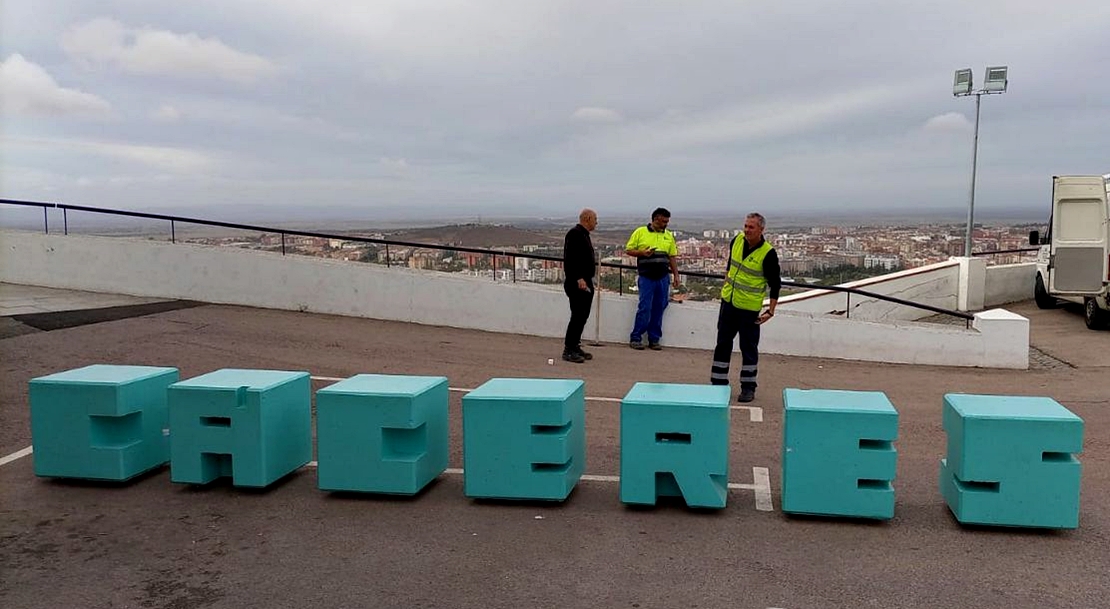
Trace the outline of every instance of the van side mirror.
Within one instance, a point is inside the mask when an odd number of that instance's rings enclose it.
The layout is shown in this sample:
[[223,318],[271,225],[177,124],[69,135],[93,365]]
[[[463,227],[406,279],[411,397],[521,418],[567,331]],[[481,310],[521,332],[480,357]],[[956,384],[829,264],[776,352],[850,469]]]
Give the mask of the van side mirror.
[[1035,230],[1029,232],[1029,244],[1034,246],[1041,245],[1040,240],[1039,231]]

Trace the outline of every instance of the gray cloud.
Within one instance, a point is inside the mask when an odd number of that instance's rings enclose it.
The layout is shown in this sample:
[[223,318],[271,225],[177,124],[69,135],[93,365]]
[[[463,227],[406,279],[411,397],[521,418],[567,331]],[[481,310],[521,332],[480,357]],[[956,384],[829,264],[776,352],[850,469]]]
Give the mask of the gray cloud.
[[111,109],[110,104],[96,95],[61,86],[40,66],[27,60],[16,52],[0,62],[0,90],[4,91],[0,99],[0,111],[5,115],[22,116],[50,116],[71,115],[101,117],[109,116]]
[[[334,205],[496,213],[573,213],[586,204],[612,215],[664,204],[676,212],[729,212],[740,204],[768,210],[906,210],[966,205],[975,101],[951,97],[951,75],[956,68],[1010,65],[1010,92],[982,100],[978,209],[1042,209],[1051,174],[1110,172],[1104,147],[1110,132],[1110,82],[1100,76],[1110,53],[1110,6],[1100,1],[1075,0],[1064,7],[992,1],[789,3],[581,1],[443,3],[274,0],[262,12],[254,2],[198,0],[187,13],[161,3],[59,1],[53,11],[33,11],[31,0],[7,0],[3,17],[23,20],[19,32],[3,32],[0,57],[19,53],[61,87],[109,103],[116,120],[28,119],[5,108],[1,146],[12,173],[1,187],[4,196],[36,198],[43,183],[52,184],[52,198],[139,208],[190,203]],[[25,140],[77,143],[30,148]]]
[[594,107],[579,107],[571,116],[571,120],[588,123],[597,122],[603,123],[614,122],[620,122],[623,118],[620,113],[610,108]]
[[236,50],[213,38],[204,38],[192,33],[179,33],[149,28],[130,28],[113,19],[98,18],[69,28],[62,37],[61,46],[75,61],[89,67],[109,66],[130,73],[168,76],[211,77],[247,84],[277,73],[277,67],[265,58]]

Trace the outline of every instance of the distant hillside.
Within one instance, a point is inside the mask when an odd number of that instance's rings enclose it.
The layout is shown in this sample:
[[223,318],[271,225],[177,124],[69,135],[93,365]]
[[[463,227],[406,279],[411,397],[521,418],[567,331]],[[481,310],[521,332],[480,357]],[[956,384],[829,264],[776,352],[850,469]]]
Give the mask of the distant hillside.
[[[524,229],[509,225],[492,225],[464,224],[406,230],[390,233],[389,238],[404,241],[496,249],[507,247],[526,245],[562,246],[566,232],[570,227],[547,230],[536,229],[534,230]],[[596,230],[591,236],[595,246],[610,245],[624,245],[632,230],[624,229]]]
[[617,229],[603,230],[599,228],[592,233],[592,240],[595,245],[624,245],[627,241],[633,230],[634,229]]
[[504,247],[526,245],[562,245],[562,237],[539,231],[526,230],[510,226],[463,224],[410,230],[393,233],[389,237],[397,240],[495,249]]

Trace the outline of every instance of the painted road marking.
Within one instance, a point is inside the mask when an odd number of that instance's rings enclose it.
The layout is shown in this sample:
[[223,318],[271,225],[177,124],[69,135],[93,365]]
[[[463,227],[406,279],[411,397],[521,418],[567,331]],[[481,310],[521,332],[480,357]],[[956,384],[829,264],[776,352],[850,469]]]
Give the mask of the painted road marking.
[[27,456],[33,453],[33,446],[29,446],[25,448],[2,458],[0,458],[0,467]]
[[[762,467],[753,467],[753,484],[735,483],[728,483],[729,490],[750,490],[754,492],[755,498],[755,508],[759,511],[773,511],[773,507],[768,468]],[[0,459],[0,466],[3,466],[27,456],[33,454],[33,447],[30,446]],[[588,482],[619,483],[621,477],[609,475],[587,475],[581,476],[580,480]],[[449,475],[463,475],[463,468],[448,468],[443,473]],[[318,467],[318,462],[314,460],[307,463],[304,467],[313,468]]]
[[[755,498],[755,510],[760,511],[773,511],[773,506],[768,468],[762,467],[753,467],[753,484],[733,483],[728,484],[729,490],[750,490],[754,492]],[[621,476],[605,475],[591,475],[587,474],[581,476],[580,480],[587,482],[619,483]],[[443,473],[447,475],[462,475],[465,471],[460,468],[446,468]],[[318,466],[317,461],[311,461],[304,466],[313,469]]]

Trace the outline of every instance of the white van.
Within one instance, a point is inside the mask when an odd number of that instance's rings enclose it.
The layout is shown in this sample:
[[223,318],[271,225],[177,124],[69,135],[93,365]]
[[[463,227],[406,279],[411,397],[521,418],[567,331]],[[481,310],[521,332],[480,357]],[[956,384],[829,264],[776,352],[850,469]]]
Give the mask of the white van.
[[1110,303],[1107,298],[1110,286],[1110,174],[1103,176],[1053,176],[1052,210],[1047,234],[1041,235],[1036,231],[1030,232],[1030,244],[1041,246],[1038,253],[1035,283],[1035,302],[1041,308],[1053,308],[1059,299],[1084,304],[1085,321],[1088,328],[1100,329],[1110,325]]

